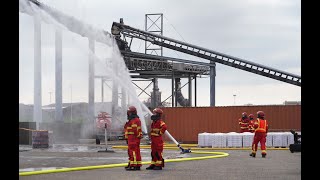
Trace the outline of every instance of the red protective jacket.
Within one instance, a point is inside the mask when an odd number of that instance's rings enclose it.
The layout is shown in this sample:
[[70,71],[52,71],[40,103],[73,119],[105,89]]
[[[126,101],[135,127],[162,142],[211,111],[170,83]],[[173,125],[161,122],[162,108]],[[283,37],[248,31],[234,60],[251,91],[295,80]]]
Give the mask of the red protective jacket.
[[244,118],[246,119],[241,118],[237,121],[239,121],[240,131],[241,132],[250,132],[249,127],[249,118]]
[[128,147],[129,162],[129,166],[136,167],[136,166],[140,167],[142,166],[140,150],[140,140],[143,136],[142,137],[141,123],[140,119],[137,117],[128,121],[127,125],[124,126],[126,126],[125,137],[127,139]]
[[151,139],[158,140],[162,140],[162,135],[164,134],[167,129],[167,127],[165,123],[160,119],[160,120],[153,121],[151,125]]
[[248,121],[250,122],[249,123],[248,128],[250,132],[254,133],[255,131],[254,126],[253,128],[254,122],[256,120],[253,119]]
[[140,140],[142,137],[141,122],[139,118],[135,118],[130,120],[126,123],[125,127],[126,127],[125,135],[125,139],[128,139],[128,143],[134,141],[138,139]]
[[124,136],[124,140],[125,138],[127,141],[128,137],[126,133],[127,131],[127,127],[129,122],[127,121],[124,125],[123,132]]
[[253,126],[255,130],[254,139],[253,138],[252,149],[252,153],[255,155],[258,149],[258,145],[260,142],[261,148],[261,154],[267,154],[266,149],[266,139],[268,131],[268,124],[267,120],[263,119],[257,118],[257,120],[255,120]]
[[253,126],[255,130],[255,132],[263,132],[267,133],[268,131],[268,123],[266,119],[264,119],[256,118],[258,119],[254,121],[254,125]]
[[163,141],[162,136],[165,132],[167,129],[167,127],[165,123],[160,119],[161,120],[156,120],[152,122],[151,127],[151,134],[150,132],[151,140],[151,154],[152,158],[151,165],[159,166],[164,167],[164,163],[162,155],[163,149]]

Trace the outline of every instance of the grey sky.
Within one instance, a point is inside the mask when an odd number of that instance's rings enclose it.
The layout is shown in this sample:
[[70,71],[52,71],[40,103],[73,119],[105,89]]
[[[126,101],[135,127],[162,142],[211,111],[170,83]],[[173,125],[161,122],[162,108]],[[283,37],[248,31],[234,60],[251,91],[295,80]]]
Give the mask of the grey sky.
[[[152,13],[164,13],[164,36],[206,48],[294,74],[301,75],[301,2],[294,0],[270,0],[266,1],[256,0],[219,0],[215,1],[203,0],[192,1],[188,0],[183,1],[155,0],[138,0],[134,1],[124,0],[111,1],[99,0],[42,0],[42,2],[78,19],[82,20],[98,28],[102,28],[109,32],[113,21],[119,22],[120,17],[124,19],[124,23],[135,28],[144,29],[145,14]],[[285,101],[301,101],[301,87],[296,86],[223,65],[217,63],[216,88],[216,106],[223,106],[234,105],[234,99],[233,94],[236,94],[236,104],[241,105],[249,103],[256,104],[281,104]],[[79,47],[74,46],[75,41],[85,43],[85,39],[66,31],[63,36],[63,75],[64,81],[63,88],[63,102],[70,102],[70,83],[73,88],[73,101],[87,101],[87,75],[83,72],[87,72],[86,52],[79,53]],[[19,57],[19,84],[20,88],[19,93],[20,102],[29,104],[33,104],[33,19],[28,15],[19,12]],[[50,25],[42,25],[42,38],[43,104],[49,104],[49,92],[54,90],[54,35],[54,31]],[[210,106],[209,96],[210,91],[209,78],[197,78],[197,90],[198,94],[197,101],[198,106]],[[171,94],[171,80],[160,80],[159,85],[163,100]],[[204,61],[196,57],[164,49],[164,56],[194,60]],[[144,52],[144,43],[133,39],[132,51]],[[182,90],[187,98],[187,87]],[[144,95],[140,99],[144,99],[148,96]],[[187,81],[182,80],[182,85]],[[55,102],[53,96],[51,102]],[[151,92],[151,88],[146,91]]]

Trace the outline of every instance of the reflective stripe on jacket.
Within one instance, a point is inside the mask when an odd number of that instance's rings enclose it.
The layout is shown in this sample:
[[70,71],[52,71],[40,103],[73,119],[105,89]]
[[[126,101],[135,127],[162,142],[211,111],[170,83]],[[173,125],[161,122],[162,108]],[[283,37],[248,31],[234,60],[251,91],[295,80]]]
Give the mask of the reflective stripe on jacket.
[[263,119],[257,118],[258,119],[254,122],[255,132],[268,132],[268,125],[267,120]]

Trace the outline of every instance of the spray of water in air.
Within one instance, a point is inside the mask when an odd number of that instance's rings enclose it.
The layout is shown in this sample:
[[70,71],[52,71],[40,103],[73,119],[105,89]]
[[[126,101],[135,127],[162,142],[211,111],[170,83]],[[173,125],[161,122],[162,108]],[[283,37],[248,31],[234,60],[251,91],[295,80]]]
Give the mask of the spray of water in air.
[[[102,106],[96,105],[95,108],[95,116],[100,111],[106,111],[112,112],[112,123],[114,127],[122,127],[126,119],[126,113],[127,107],[132,105],[136,107],[137,111],[142,123],[142,131],[147,134],[146,117],[151,114],[150,110],[139,100],[134,87],[128,70],[120,53],[115,40],[111,34],[107,31],[95,28],[77,19],[50,8],[42,7],[40,8],[36,5],[25,0],[19,0],[19,12],[30,15],[43,23],[50,24],[54,29],[62,32],[64,38],[70,36],[73,42],[73,45],[77,53],[88,59],[92,58],[94,61],[95,75],[103,76],[105,79],[113,85],[105,91],[117,101],[112,101],[110,106],[106,107],[102,102]],[[85,135],[88,130],[94,126],[95,120],[89,120],[82,125],[82,135]],[[92,51],[88,48],[88,44],[82,44],[84,38],[94,40],[96,49]],[[115,91],[122,93],[111,94]],[[121,106],[124,101],[125,107]],[[58,132],[63,134],[69,132]],[[63,59],[63,61],[68,61],[68,59]],[[87,81],[89,79],[83,79],[83,81]]]

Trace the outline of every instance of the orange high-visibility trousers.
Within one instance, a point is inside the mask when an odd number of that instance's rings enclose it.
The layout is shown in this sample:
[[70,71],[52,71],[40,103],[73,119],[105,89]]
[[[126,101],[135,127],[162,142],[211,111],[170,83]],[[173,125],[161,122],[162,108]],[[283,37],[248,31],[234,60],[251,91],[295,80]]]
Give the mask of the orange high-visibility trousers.
[[255,132],[255,133],[252,145],[252,153],[256,153],[258,148],[258,144],[260,141],[261,150],[261,154],[266,154],[266,141],[267,133],[265,132]]

